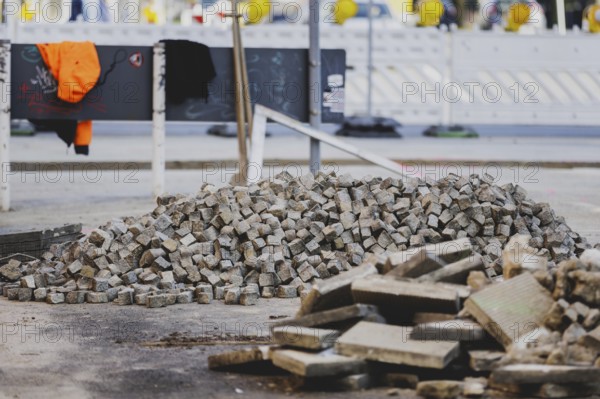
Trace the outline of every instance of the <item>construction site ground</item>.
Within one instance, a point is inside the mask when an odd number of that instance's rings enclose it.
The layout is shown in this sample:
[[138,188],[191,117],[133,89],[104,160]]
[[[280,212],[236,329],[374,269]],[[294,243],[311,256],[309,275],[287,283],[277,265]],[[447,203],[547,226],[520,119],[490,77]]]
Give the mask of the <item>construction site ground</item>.
[[[265,342],[269,322],[295,313],[300,300],[260,299],[257,307],[227,306],[217,300],[210,305],[178,305],[157,309],[136,306],[98,305],[52,306],[42,303],[17,303],[1,299],[0,304],[2,326],[0,340],[0,397],[12,398],[43,397],[47,391],[64,398],[159,397],[256,398],[285,397],[346,398],[362,394],[294,392],[285,375],[255,376],[212,372],[207,369],[207,357],[226,348]],[[40,134],[34,137],[13,137],[11,159],[34,173],[17,173],[11,177],[13,210],[0,216],[0,231],[20,231],[32,228],[54,227],[67,223],[82,223],[85,232],[117,216],[140,215],[152,210],[151,137],[147,130],[121,135],[105,124],[95,136],[89,159],[64,156],[65,146],[52,134]],[[346,139],[359,147],[405,163],[407,174],[414,177],[440,178],[449,172],[498,174],[498,183],[522,184],[533,199],[550,203],[557,213],[565,218],[570,227],[586,237],[593,244],[600,242],[600,137],[541,137],[516,135],[510,136],[491,135],[472,140],[427,139],[412,135],[400,140],[384,139]],[[166,189],[172,193],[192,194],[205,182],[222,185],[230,179],[237,152],[235,140],[183,132],[168,135]],[[294,175],[307,172],[308,138],[286,133],[267,139],[265,154],[269,166],[265,178],[284,169]],[[336,150],[323,146],[323,157],[328,163],[326,169],[359,177],[369,174],[389,176],[385,170],[364,164]],[[96,162],[97,166],[87,169],[63,164],[66,158],[71,162]],[[368,397],[387,397],[389,392],[385,388],[368,391]],[[402,397],[411,397],[414,393],[401,391]],[[120,163],[119,168],[108,168],[112,163]]]

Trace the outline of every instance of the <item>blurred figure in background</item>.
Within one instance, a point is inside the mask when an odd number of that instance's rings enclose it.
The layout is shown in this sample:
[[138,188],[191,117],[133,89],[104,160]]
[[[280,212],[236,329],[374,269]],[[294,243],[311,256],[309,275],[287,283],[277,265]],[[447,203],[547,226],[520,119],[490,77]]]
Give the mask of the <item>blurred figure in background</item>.
[[82,20],[86,22],[110,22],[110,16],[108,7],[105,0],[72,0],[71,5],[71,14],[69,21],[73,22]]

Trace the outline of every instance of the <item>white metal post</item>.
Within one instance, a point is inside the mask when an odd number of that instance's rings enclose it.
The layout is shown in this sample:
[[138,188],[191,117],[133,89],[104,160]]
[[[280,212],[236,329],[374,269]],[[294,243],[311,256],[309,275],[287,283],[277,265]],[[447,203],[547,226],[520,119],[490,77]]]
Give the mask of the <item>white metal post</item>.
[[[309,15],[309,86],[308,90],[309,100],[309,115],[310,125],[316,129],[320,129],[321,119],[322,90],[321,83],[321,59],[319,34],[320,14],[319,10],[320,4],[319,0],[310,0]],[[321,158],[320,145],[318,139],[310,138],[310,170],[315,176],[320,169]]]
[[565,5],[565,1],[563,0],[556,0],[557,18],[558,29],[558,33],[561,35],[565,35],[566,33],[566,24]]
[[367,86],[368,84],[367,93],[367,116],[370,117],[372,116],[372,84],[373,62],[373,9],[373,0],[369,0],[368,5],[368,56],[367,67],[368,79]]
[[155,198],[163,194],[165,190],[165,180],[166,158],[165,144],[166,100],[166,86],[165,77],[166,61],[164,43],[155,43],[153,50],[153,147],[152,165],[153,187],[153,194]]
[[[454,35],[448,31],[441,34],[442,40],[445,42],[443,47],[445,56],[444,59],[444,63],[442,73],[442,86],[441,88],[443,94],[452,82],[453,76],[452,62],[453,62],[452,54],[453,50],[453,39]],[[444,126],[449,126],[453,123],[452,116],[452,103],[443,98],[442,99],[442,116],[441,124]]]
[[10,164],[9,150],[11,129],[10,125],[11,119],[11,98],[10,87],[11,73],[10,69],[11,63],[11,45],[9,41],[3,40],[0,43],[0,95],[2,95],[0,102],[0,169],[1,173],[0,180],[0,211],[9,211],[10,207],[10,184],[9,180]]

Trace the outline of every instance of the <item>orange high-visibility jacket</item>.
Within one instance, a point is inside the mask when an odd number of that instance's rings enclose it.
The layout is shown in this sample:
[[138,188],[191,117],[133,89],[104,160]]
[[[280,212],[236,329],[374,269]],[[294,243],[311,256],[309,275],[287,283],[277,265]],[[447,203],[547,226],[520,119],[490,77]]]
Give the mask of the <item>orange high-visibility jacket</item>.
[[[59,43],[37,44],[39,50],[44,62],[56,80],[58,85],[57,97],[65,102],[77,103],[83,100],[87,93],[95,87],[99,79],[101,71],[100,63],[95,45],[91,41],[79,42],[70,42],[66,41]],[[75,147],[88,147],[92,138],[92,121],[81,121],[78,125],[74,142]]]

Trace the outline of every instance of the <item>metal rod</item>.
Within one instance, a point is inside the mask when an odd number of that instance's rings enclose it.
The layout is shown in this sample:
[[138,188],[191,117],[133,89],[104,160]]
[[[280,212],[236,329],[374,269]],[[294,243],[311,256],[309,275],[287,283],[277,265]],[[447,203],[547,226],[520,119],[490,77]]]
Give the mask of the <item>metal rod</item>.
[[[242,74],[239,48],[240,44],[238,40],[240,38],[239,31],[239,20],[237,16],[234,16],[232,25],[233,37],[234,80],[236,101],[235,99],[238,140],[239,164],[238,173],[232,180],[232,184],[242,184],[247,180],[243,177],[247,172],[247,164],[246,131],[245,124],[246,120],[242,84]],[[233,0],[233,7],[235,13],[237,10],[237,0]]]
[[267,118],[275,122],[292,129],[313,139],[324,143],[395,173],[405,178],[404,169],[402,165],[387,158],[352,145],[323,132],[307,126],[286,115],[260,105],[256,103],[255,110],[255,133],[253,139],[254,143],[251,155],[251,160],[253,167],[262,167],[264,153],[262,149],[264,146],[265,127]]
[[370,117],[372,116],[372,83],[373,61],[372,57],[373,53],[372,44],[373,46],[373,14],[372,16],[373,8],[373,0],[369,0],[368,5],[368,59],[367,63],[368,73],[367,106],[367,116]]
[[[247,124],[247,141],[251,140],[252,134],[253,125],[252,106],[250,95],[250,91],[248,77],[247,67],[245,55],[245,51],[242,40],[241,35],[241,30],[238,26],[238,39],[238,48],[240,59],[241,66],[242,90],[244,102],[245,115]],[[248,145],[246,142],[246,146]]]
[[[319,10],[320,4],[319,0],[310,0],[309,25],[309,85],[308,89],[309,99],[309,111],[310,115],[309,120],[312,127],[316,129],[320,129],[321,119],[322,90],[321,85],[321,56],[320,51],[319,28],[320,21]],[[319,172],[321,160],[320,145],[318,139],[310,138],[310,171],[315,175]]]
[[156,43],[153,49],[154,53],[153,74],[153,151],[152,164],[153,186],[153,194],[155,198],[161,195],[165,192],[165,180],[166,158],[165,144],[166,108],[166,93],[165,76],[166,60],[164,43]]
[[0,211],[9,211],[10,207],[10,160],[9,156],[11,127],[11,98],[10,93],[11,67],[11,45],[9,41],[2,40],[0,43],[0,91],[4,97],[0,105],[0,169],[1,173],[0,180]]

